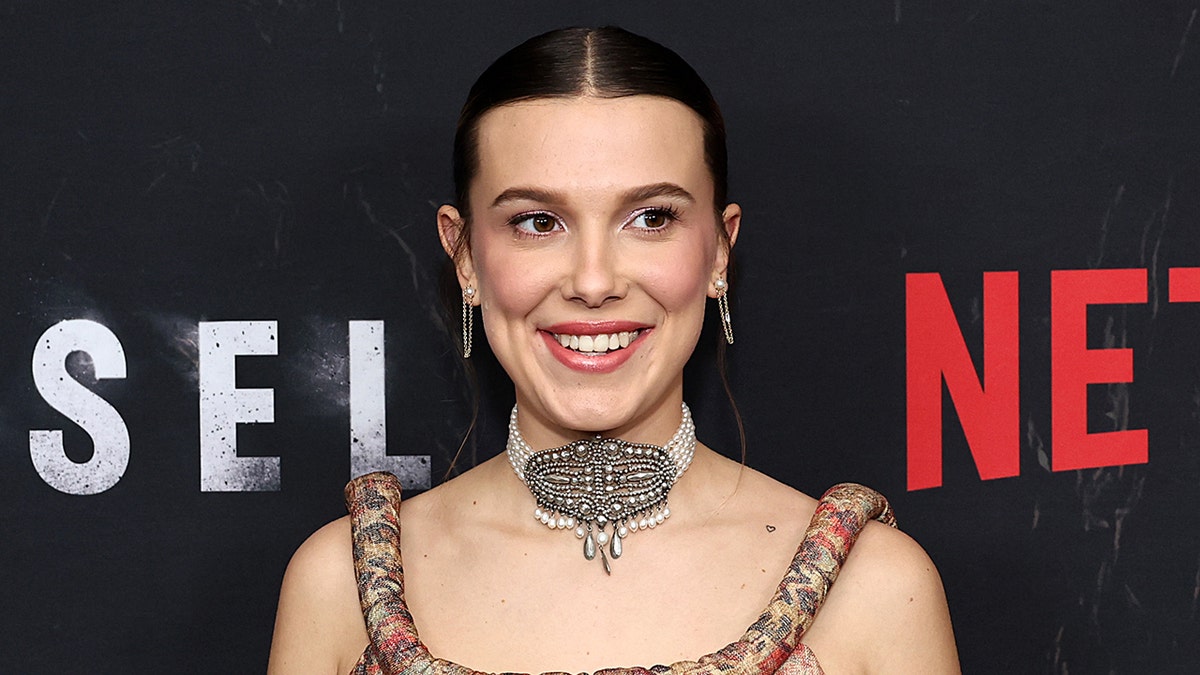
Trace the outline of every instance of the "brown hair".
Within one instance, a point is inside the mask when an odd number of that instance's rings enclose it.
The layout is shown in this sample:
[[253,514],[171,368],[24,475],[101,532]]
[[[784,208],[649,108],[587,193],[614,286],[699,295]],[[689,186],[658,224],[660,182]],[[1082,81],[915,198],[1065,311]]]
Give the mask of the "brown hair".
[[[458,120],[453,147],[453,171],[456,205],[463,222],[452,253],[454,258],[468,249],[470,240],[469,188],[478,171],[478,124],[485,113],[499,106],[527,100],[589,96],[611,98],[641,95],[659,96],[678,101],[695,112],[702,121],[705,161],[713,180],[718,232],[728,242],[720,215],[727,200],[727,164],[726,135],[723,117],[711,91],[692,67],[675,52],[651,40],[616,26],[593,28],[572,27],[555,30],[530,38],[501,56],[482,73],[471,88]],[[462,297],[451,261],[442,275],[442,295],[448,317],[456,319]],[[745,439],[742,420],[732,396],[725,368],[725,342],[719,339],[717,347],[718,371],[737,423],[744,461]],[[478,392],[474,364],[464,364],[474,393],[471,432],[478,417]],[[459,448],[446,475],[452,472],[463,447]]]

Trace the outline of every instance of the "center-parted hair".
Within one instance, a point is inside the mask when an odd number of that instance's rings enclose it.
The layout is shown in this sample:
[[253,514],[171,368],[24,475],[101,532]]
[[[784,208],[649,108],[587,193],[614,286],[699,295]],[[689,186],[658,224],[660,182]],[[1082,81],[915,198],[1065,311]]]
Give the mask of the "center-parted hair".
[[[685,60],[663,45],[620,28],[611,26],[596,28],[573,27],[554,30],[529,39],[499,57],[479,77],[470,90],[458,120],[453,147],[453,175],[457,208],[464,221],[452,255],[456,257],[470,246],[470,217],[469,189],[479,170],[478,133],[480,119],[490,110],[508,104],[539,99],[584,97],[613,98],[642,95],[658,96],[674,100],[694,111],[702,121],[704,158],[712,178],[715,225],[722,239],[726,237],[721,215],[727,201],[727,157],[725,124],[719,108],[707,85]],[[482,365],[484,371],[499,371],[499,363],[483,354],[463,363],[472,391],[472,417],[468,438],[479,417],[479,391],[476,378],[476,364]],[[441,279],[442,297],[449,326],[456,317],[461,294],[452,264],[448,260]],[[725,342],[719,336],[715,343],[718,374],[734,414],[744,463],[746,448],[744,428],[725,373]],[[456,471],[457,462],[467,441],[465,436],[447,471],[447,478]]]
[[660,96],[678,101],[696,112],[703,124],[705,160],[714,181],[714,208],[718,213],[725,207],[727,188],[727,158],[725,129],[721,112],[708,87],[691,66],[673,51],[649,39],[616,27],[564,28],[533,37],[504,54],[483,72],[471,89],[458,119],[453,152],[453,172],[458,210],[469,221],[469,188],[478,171],[478,127],[481,117],[493,108],[515,102],[547,98],[566,98],[588,96],[612,98],[640,95]]

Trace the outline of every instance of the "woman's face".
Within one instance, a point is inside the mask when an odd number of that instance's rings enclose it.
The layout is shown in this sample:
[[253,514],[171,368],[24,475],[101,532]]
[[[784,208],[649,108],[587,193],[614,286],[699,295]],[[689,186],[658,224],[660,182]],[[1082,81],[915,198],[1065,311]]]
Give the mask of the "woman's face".
[[[729,248],[717,227],[724,227],[732,245],[741,216],[737,205],[726,207],[723,218],[713,206],[713,180],[705,162],[701,119],[685,105],[663,97],[635,96],[619,98],[542,99],[501,106],[482,116],[478,128],[478,173],[470,188],[470,248],[457,262],[461,284],[475,287],[489,344],[515,385],[522,432],[535,447],[555,445],[577,437],[572,431],[607,432],[634,440],[664,443],[679,422],[683,367],[697,343],[707,296],[715,295],[714,281],[725,276]],[[438,216],[444,243],[451,247],[461,222],[453,207],[443,207]]]

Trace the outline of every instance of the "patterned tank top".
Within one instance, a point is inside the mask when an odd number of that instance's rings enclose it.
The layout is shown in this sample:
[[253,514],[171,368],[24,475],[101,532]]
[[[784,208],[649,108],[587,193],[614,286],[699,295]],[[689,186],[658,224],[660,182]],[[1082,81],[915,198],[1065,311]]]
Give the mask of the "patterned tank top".
[[[857,536],[871,519],[896,527],[890,505],[881,495],[861,485],[845,483],[834,486],[821,498],[804,537],[772,600],[739,640],[696,660],[649,667],[610,668],[596,671],[595,675],[727,675],[731,673],[750,675],[807,675],[824,673],[813,653],[801,640],[837,576]],[[372,473],[351,481],[345,488],[346,504],[352,519],[353,552],[359,595],[370,641],[351,675],[489,675],[433,656],[420,641],[404,597],[399,521],[401,487],[396,477],[388,473]]]

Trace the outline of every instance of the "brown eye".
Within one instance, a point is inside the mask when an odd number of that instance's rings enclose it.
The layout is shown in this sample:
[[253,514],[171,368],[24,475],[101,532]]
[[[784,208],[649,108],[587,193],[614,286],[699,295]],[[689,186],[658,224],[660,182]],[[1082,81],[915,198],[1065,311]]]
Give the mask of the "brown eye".
[[531,219],[534,230],[540,233],[548,233],[554,229],[556,223],[548,215],[540,214],[532,217]]
[[658,208],[651,208],[638,213],[630,222],[629,226],[636,229],[649,230],[658,230],[666,228],[678,216],[670,210]]
[[526,236],[531,236],[551,234],[562,227],[561,223],[554,215],[547,213],[531,213],[518,216],[510,221],[510,225],[520,233]]

